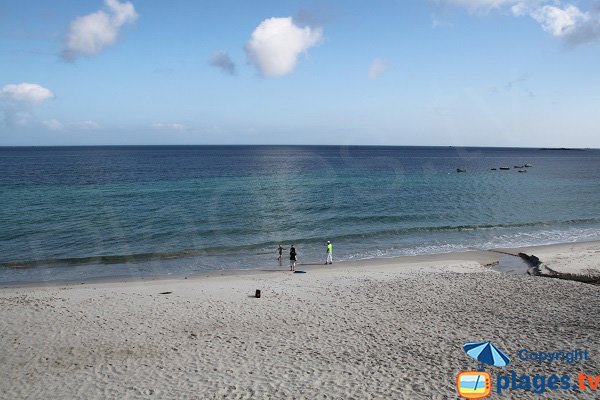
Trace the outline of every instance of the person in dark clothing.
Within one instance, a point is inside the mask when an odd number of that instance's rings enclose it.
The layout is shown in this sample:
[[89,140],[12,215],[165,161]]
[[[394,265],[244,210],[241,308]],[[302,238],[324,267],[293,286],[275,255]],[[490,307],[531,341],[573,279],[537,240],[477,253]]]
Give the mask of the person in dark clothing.
[[290,271],[295,271],[295,269],[297,258],[297,254],[294,245],[292,245],[290,249]]
[[282,257],[282,253],[285,248],[284,248],[280,245],[279,244],[277,251],[278,249],[278,257],[277,259],[280,263],[281,266]]

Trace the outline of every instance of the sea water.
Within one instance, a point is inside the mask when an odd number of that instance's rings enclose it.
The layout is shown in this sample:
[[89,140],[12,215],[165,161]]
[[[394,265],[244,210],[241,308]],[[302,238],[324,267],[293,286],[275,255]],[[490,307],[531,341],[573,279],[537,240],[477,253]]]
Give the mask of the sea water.
[[329,146],[124,146],[120,147],[0,147],[0,283],[87,279],[99,277],[179,275],[208,271],[279,267],[276,251],[279,244],[285,247],[283,267],[287,264],[287,249],[294,243],[300,264],[322,264],[325,259],[325,242],[332,240],[335,261],[543,244],[600,239],[600,150],[565,150],[496,148]]

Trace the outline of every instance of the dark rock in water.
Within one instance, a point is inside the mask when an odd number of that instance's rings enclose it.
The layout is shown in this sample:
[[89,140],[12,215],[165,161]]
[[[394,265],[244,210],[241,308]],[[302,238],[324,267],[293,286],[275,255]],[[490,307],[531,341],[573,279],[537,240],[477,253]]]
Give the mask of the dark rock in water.
[[528,255],[524,253],[517,254],[531,266],[527,273],[530,275],[574,281],[590,284],[600,285],[600,277],[592,275],[586,275],[567,273],[562,273],[554,270],[542,263],[540,259],[533,255]]
[[461,173],[466,172],[466,169],[457,168],[456,172]]
[[540,265],[541,263],[540,259],[537,257],[533,255],[528,255],[524,253],[518,253],[519,257],[520,257],[529,263],[530,266],[536,267]]
[[495,171],[496,170],[498,169],[496,168],[491,168],[491,170]]
[[540,274],[540,268],[541,262],[539,258],[533,255],[528,255],[524,253],[518,253],[518,256],[522,259],[527,262],[527,263],[530,267],[527,272],[528,275],[539,276]]
[[501,167],[498,169],[503,170],[510,170],[510,167]]

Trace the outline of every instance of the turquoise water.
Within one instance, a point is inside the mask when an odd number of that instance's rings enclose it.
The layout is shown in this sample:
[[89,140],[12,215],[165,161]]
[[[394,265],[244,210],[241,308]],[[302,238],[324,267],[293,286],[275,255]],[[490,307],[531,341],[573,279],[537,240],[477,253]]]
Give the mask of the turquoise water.
[[[147,276],[220,270],[277,267],[276,247],[296,245],[300,263],[323,263],[326,239],[334,243],[334,261],[600,239],[600,150],[577,151],[530,149],[402,147],[273,146],[128,146],[124,147],[0,148],[0,282],[24,282],[116,276]],[[521,174],[514,165],[533,164]],[[505,165],[511,170],[490,170]]]

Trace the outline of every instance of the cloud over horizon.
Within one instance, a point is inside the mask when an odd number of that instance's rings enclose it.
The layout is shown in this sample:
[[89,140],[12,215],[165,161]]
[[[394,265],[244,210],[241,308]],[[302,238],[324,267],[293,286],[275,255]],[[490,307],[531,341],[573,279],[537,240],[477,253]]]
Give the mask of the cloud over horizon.
[[12,127],[27,125],[30,117],[29,112],[32,107],[39,105],[45,101],[54,97],[54,93],[50,90],[38,84],[24,82],[17,84],[7,84],[0,89],[0,111],[3,113],[5,125]]
[[46,120],[42,121],[43,125],[50,130],[55,131],[60,131],[64,129],[64,125],[59,121],[56,119],[49,119],[51,120]]
[[38,84],[24,82],[17,84],[8,84],[0,89],[0,99],[2,99],[21,104],[36,105],[41,103],[46,100],[54,97],[53,92],[46,88]]
[[248,61],[256,67],[262,77],[268,78],[284,76],[292,72],[297,64],[298,56],[317,44],[322,40],[322,29],[308,26],[300,27],[293,21],[292,17],[278,18],[264,19],[253,32],[245,47]]
[[98,130],[102,128],[98,123],[92,120],[83,120],[85,121],[74,122],[68,125],[72,128],[80,130]]
[[178,131],[182,131],[186,129],[186,126],[182,124],[178,123],[154,123],[150,125],[153,129],[170,130]]
[[78,17],[71,22],[68,33],[67,33],[63,50],[61,54],[64,59],[68,61],[73,61],[81,56],[91,56],[99,53],[107,47],[113,45],[116,41],[119,35],[121,28],[126,24],[135,22],[138,16],[132,3],[128,2],[121,3],[117,0],[104,0],[104,4],[108,11],[101,10],[87,15]]

